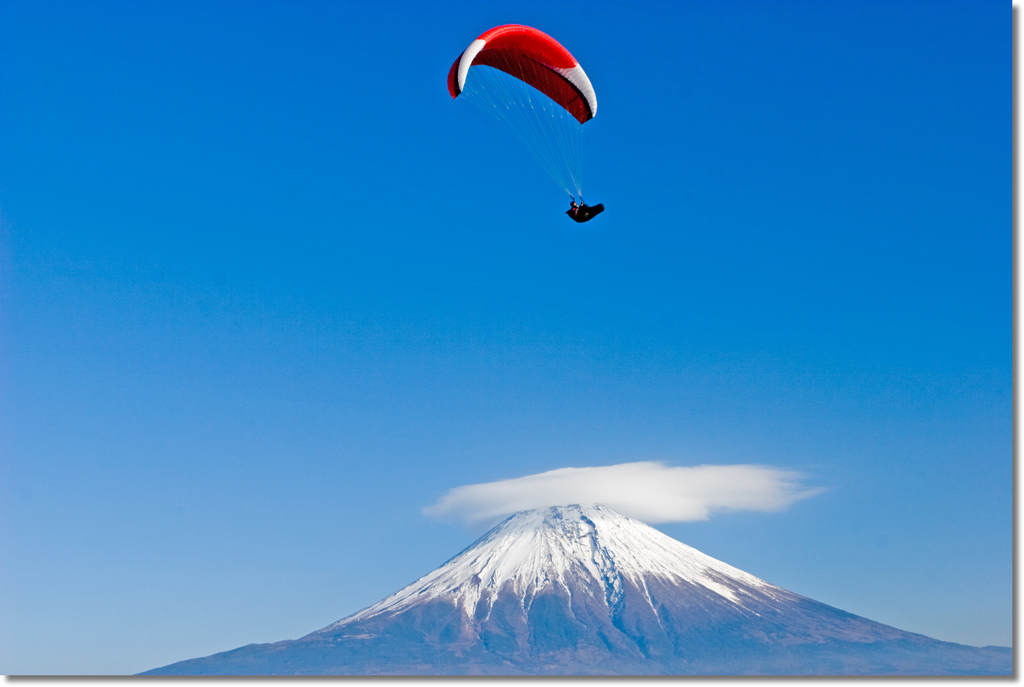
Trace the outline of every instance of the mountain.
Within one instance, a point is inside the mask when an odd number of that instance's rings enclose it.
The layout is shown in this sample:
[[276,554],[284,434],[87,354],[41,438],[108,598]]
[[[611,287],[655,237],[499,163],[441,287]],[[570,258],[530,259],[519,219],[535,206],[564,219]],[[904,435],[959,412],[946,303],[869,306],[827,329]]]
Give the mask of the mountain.
[[881,624],[792,593],[710,557],[642,523],[604,507],[575,505],[516,513],[438,569],[382,601],[300,639],[245,647],[156,669],[143,674],[205,675],[302,674],[544,674],[548,675],[739,674],[1012,674],[1012,651],[1004,647],[978,648],[944,642]]

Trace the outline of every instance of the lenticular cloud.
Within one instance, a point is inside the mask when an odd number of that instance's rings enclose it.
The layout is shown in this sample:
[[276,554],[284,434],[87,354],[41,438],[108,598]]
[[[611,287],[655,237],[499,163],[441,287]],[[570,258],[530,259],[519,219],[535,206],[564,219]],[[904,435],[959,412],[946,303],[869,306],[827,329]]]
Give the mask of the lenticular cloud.
[[444,494],[438,502],[424,509],[425,514],[441,517],[456,517],[468,522],[478,522],[524,510],[576,504],[599,504],[608,506],[628,516],[651,523],[682,522],[708,519],[713,512],[746,510],[751,511],[778,512],[784,510],[796,501],[818,493],[823,490],[801,486],[802,474],[758,465],[707,465],[687,467],[675,467],[656,462],[636,462],[602,467],[564,468],[518,478],[457,487]]

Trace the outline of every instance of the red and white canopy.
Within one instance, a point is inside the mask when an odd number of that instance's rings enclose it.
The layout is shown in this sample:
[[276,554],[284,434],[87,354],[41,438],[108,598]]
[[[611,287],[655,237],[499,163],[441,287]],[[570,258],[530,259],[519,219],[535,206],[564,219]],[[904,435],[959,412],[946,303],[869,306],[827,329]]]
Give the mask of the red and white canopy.
[[474,40],[453,64],[448,75],[448,89],[454,99],[462,92],[471,66],[484,65],[498,69],[536,88],[567,110],[582,124],[594,117],[597,109],[597,99],[591,82],[575,58],[553,38],[532,27],[510,24],[492,28]]

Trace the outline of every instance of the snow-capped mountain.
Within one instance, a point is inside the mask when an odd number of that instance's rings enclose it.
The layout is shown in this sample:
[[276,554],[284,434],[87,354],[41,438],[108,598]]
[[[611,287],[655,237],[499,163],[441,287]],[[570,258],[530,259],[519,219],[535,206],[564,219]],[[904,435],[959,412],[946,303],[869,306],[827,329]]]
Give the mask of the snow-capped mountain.
[[1012,661],[1009,649],[968,647],[939,641],[864,619],[779,588],[681,543],[648,526],[605,507],[578,505],[523,512],[512,516],[441,567],[384,600],[298,640],[242,648],[157,669],[148,674],[901,674],[1010,674]]
[[614,612],[624,601],[627,588],[639,591],[654,613],[656,607],[645,582],[649,578],[690,587],[692,592],[711,598],[719,597],[743,608],[743,597],[769,598],[774,594],[787,595],[784,591],[679,542],[646,525],[601,506],[574,506],[523,512],[509,518],[447,564],[390,597],[322,630],[328,632],[352,623],[438,599],[454,605],[470,617],[489,616],[503,592],[513,595],[527,610],[539,593],[563,593],[570,599],[575,589]]

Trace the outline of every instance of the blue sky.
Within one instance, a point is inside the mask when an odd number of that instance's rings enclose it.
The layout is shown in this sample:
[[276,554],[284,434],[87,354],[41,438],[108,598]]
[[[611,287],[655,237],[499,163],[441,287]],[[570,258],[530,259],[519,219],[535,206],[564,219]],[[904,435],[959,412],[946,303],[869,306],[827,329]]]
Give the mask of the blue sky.
[[[442,563],[481,533],[421,513],[451,488],[559,469],[657,460],[673,465],[756,463],[804,473],[823,492],[780,513],[736,513],[658,527],[675,538],[779,586],[901,628],[972,645],[1011,644],[1012,542],[1011,25],[1007,3],[971,1],[346,3],[342,2],[70,2],[10,0],[0,5],[0,665],[2,673],[129,673],[246,644],[297,637],[373,603]],[[500,23],[528,23],[556,37],[582,62],[598,93],[600,113],[587,127],[586,198],[609,209],[587,225],[567,220],[564,195],[496,123],[449,97],[444,83],[450,63],[478,34]]]

